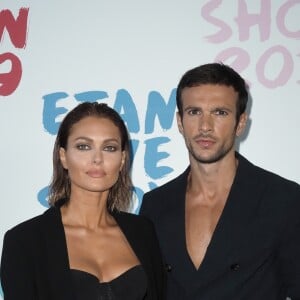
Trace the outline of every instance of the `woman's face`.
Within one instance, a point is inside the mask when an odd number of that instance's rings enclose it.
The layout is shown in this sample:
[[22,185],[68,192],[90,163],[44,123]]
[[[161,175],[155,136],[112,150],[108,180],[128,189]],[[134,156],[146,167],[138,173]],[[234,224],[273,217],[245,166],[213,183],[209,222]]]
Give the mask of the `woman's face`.
[[125,153],[121,148],[121,138],[119,129],[112,121],[106,118],[101,118],[93,116],[89,116],[82,119],[76,123],[72,127],[67,141],[67,145],[66,149],[60,147],[60,157],[63,167],[68,170],[71,186],[71,194],[75,192],[95,192],[99,193],[108,191],[116,182],[125,159]]

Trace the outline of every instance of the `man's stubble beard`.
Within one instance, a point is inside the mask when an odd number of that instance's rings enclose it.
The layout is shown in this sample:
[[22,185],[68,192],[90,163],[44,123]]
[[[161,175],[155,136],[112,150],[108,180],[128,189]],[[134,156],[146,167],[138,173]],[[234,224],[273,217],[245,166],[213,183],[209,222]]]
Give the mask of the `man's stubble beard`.
[[200,155],[202,154],[197,154],[194,150],[191,142],[186,142],[186,145],[190,155],[199,163],[206,164],[211,164],[217,162],[221,160],[233,149],[235,142],[234,138],[233,137],[231,142],[227,147],[225,143],[221,148],[217,149],[215,153],[208,157],[204,157]]

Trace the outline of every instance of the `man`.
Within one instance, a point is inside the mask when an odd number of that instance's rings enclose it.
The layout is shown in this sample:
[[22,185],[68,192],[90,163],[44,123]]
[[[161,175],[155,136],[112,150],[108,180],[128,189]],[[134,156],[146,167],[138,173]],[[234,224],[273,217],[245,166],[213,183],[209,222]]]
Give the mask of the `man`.
[[186,72],[178,84],[177,93],[177,121],[179,130],[185,141],[189,156],[190,165],[183,174],[164,185],[145,194],[140,213],[151,219],[155,225],[168,272],[168,300],[212,300],[225,299],[236,300],[240,299],[263,300],[300,299],[300,186],[294,183],[253,165],[234,149],[235,139],[243,132],[247,120],[246,109],[248,94],[245,82],[231,67],[221,64],[213,63],[200,66]]

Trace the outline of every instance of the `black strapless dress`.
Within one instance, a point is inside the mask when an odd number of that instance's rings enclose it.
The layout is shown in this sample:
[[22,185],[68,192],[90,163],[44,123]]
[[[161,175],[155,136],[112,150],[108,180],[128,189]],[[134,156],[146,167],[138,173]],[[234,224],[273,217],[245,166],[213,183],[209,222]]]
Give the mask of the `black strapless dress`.
[[98,278],[94,275],[84,271],[73,269],[69,270],[71,271],[72,278],[74,285],[74,291],[76,296],[76,300],[141,300],[145,299],[147,288],[147,278],[145,273],[141,265],[138,265],[128,270],[116,278],[109,282],[99,282]]

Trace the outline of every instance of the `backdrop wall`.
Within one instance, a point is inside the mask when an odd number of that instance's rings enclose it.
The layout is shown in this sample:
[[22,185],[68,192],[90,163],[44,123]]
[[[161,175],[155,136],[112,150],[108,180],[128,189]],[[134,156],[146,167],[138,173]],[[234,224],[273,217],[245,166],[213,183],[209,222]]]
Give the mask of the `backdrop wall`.
[[133,212],[138,212],[142,195],[147,191],[173,178],[183,171],[188,163],[185,147],[176,125],[175,88],[179,79],[186,70],[201,64],[216,61],[222,61],[236,69],[249,83],[252,97],[248,110],[250,119],[249,126],[239,145],[239,151],[253,162],[267,169],[300,183],[299,159],[300,147],[299,130],[300,38],[300,0],[236,0],[142,1],[138,0],[120,1],[91,0],[86,2],[75,0],[27,1],[2,0],[0,6],[0,128],[1,148],[0,163],[1,169],[0,252],[5,231],[17,223],[43,212],[47,205],[47,190],[52,170],[52,148],[59,123],[66,112],[82,101],[103,101],[118,110],[126,122],[131,135],[134,151],[133,179],[136,190]]

